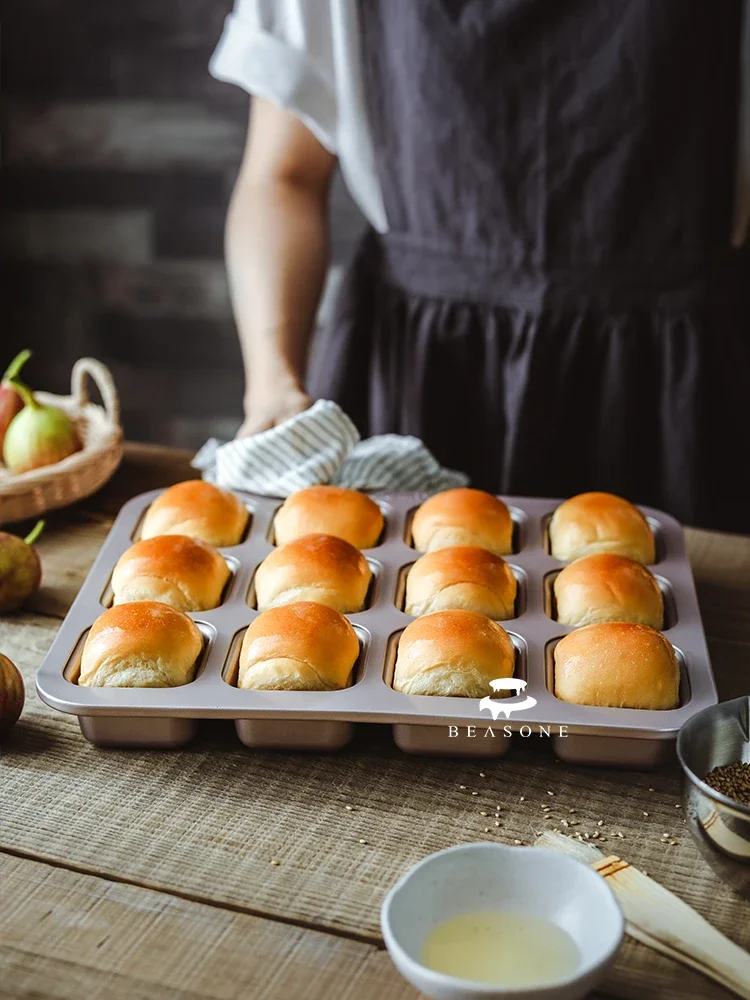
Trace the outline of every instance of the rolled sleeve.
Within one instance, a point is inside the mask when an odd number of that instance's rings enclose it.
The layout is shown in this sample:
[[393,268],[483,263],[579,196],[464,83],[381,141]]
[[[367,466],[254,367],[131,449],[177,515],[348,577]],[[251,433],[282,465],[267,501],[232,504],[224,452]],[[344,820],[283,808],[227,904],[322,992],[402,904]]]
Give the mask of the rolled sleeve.
[[238,85],[250,94],[261,97],[294,113],[330,152],[337,154],[338,113],[329,19],[330,14],[327,2],[318,0],[314,6],[300,0],[238,0],[234,12],[227,17],[222,35],[209,64],[209,70],[215,78]]

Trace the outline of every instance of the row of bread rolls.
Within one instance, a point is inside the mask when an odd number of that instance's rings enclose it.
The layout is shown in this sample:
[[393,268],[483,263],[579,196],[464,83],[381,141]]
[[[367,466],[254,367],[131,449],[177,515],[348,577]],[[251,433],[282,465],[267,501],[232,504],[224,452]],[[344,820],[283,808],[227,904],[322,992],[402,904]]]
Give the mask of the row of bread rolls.
[[83,686],[163,688],[185,685],[195,679],[204,640],[199,628],[186,612],[202,611],[218,606],[230,576],[228,564],[216,547],[238,545],[247,527],[249,511],[232,493],[197,479],[176,484],[165,491],[149,506],[141,526],[140,539],[119,558],[112,575],[112,606],[96,620],[87,635],[82,652],[78,683]]
[[557,643],[554,649],[554,694],[561,700],[576,704],[620,708],[666,710],[679,706],[680,669],[675,649],[659,630],[664,626],[664,604],[660,584],[646,566],[656,560],[655,538],[646,518],[633,504],[612,494],[593,492],[570,498],[556,509],[549,523],[550,554],[568,564],[556,575],[553,586],[557,620],[576,629]]

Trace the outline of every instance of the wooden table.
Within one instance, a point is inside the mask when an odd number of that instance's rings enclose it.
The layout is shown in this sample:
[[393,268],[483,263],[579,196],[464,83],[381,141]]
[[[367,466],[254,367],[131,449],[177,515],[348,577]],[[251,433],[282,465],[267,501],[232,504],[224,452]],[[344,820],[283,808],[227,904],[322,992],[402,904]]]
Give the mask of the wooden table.
[[[133,494],[191,476],[188,454],[150,446],[129,446],[122,468],[101,494],[69,510],[53,514],[39,546],[44,565],[44,586],[26,611],[0,619],[0,649],[20,666],[27,684],[27,709],[0,756],[0,997],[90,1000],[230,1000],[409,1000],[417,995],[395,970],[381,945],[378,904],[393,881],[422,856],[448,845],[476,840],[533,843],[537,832],[575,817],[580,832],[623,833],[615,849],[681,896],[743,947],[750,947],[749,908],[703,864],[684,826],[676,765],[648,774],[566,766],[529,739],[498,765],[409,757],[394,749],[387,727],[361,726],[351,748],[329,757],[252,752],[241,746],[227,724],[208,724],[192,747],[176,752],[102,751],[83,742],[75,719],[43,706],[34,691],[34,674],[122,502]],[[727,699],[750,691],[750,539],[691,530],[689,545],[721,696]],[[599,996],[707,998],[727,996],[724,991],[628,939]]]

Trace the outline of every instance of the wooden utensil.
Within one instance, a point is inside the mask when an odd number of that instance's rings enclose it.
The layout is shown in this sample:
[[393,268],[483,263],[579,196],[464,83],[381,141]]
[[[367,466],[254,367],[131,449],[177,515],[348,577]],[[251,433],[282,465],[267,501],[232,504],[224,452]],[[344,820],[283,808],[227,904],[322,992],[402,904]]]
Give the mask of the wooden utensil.
[[750,1000],[750,955],[719,932],[686,903],[629,863],[612,854],[605,856],[595,847],[559,833],[545,832],[536,842],[536,846],[561,851],[591,866],[605,878],[617,897],[626,919],[626,933],[638,941],[671,958],[694,969],[746,1000]]

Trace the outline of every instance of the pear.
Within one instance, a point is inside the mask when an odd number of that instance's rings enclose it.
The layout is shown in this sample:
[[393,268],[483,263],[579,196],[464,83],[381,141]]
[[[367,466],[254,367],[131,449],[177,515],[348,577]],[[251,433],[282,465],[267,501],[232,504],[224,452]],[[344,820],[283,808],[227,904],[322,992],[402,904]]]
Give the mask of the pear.
[[12,473],[17,474],[59,462],[83,447],[72,419],[60,408],[39,403],[29,388],[17,379],[11,379],[10,383],[20,394],[25,404],[24,408],[14,416],[5,434],[3,457],[6,465]]
[[17,609],[38,590],[42,574],[40,558],[33,545],[44,527],[44,521],[39,521],[29,535],[23,538],[4,532],[0,532],[0,613]]
[[0,737],[9,731],[17,721],[23,709],[25,694],[23,682],[20,672],[9,658],[0,653]]
[[2,455],[4,438],[8,427],[13,418],[23,407],[24,403],[20,394],[12,384],[11,379],[17,378],[23,366],[32,354],[29,350],[24,350],[17,355],[8,367],[0,383],[0,455]]

